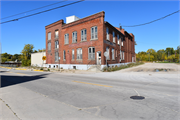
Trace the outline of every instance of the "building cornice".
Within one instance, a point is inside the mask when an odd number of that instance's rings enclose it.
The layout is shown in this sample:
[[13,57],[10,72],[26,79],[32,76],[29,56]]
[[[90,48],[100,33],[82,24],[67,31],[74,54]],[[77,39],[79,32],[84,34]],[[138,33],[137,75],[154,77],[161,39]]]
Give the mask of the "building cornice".
[[81,24],[85,22],[92,21],[90,20],[96,19],[100,17],[103,17],[104,19],[104,13],[105,15],[104,11],[97,13],[86,17],[73,22],[66,24],[62,25],[62,29],[64,29],[68,27],[71,27],[76,25]]

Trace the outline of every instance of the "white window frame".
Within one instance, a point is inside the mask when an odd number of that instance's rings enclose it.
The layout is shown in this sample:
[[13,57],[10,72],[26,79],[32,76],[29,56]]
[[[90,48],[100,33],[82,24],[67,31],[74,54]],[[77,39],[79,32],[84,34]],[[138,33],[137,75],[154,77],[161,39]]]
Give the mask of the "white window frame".
[[82,60],[82,48],[77,48],[77,60]]
[[[88,50],[88,59],[90,60],[94,60],[95,58],[95,47],[89,47]],[[89,51],[90,49],[91,51],[92,52]],[[94,48],[94,53],[93,51]]]
[[48,49],[50,52],[51,48],[51,42],[48,42]]
[[55,38],[56,40],[59,36],[59,31],[57,30],[55,30]]
[[124,60],[124,51],[121,51],[121,60]]
[[110,53],[110,49],[107,45],[106,50],[108,53],[107,60],[110,60],[110,56],[109,51]]
[[74,57],[74,49],[72,49],[72,60],[76,59]]
[[87,31],[88,30],[85,29],[81,30],[81,41],[87,41]]
[[55,42],[55,49],[58,49],[59,47],[59,41],[57,39]]
[[76,43],[77,41],[77,31],[74,31],[72,34],[72,43]]
[[120,43],[120,39],[119,34],[117,34],[117,38],[118,46]]
[[123,46],[123,39],[121,37],[121,46]]
[[57,62],[59,57],[59,53],[57,52],[55,52],[55,61]]
[[112,51],[112,60],[115,60],[115,56],[114,52],[115,54],[115,49],[113,47],[111,53]]
[[106,27],[106,39],[109,40],[109,29],[110,28]]
[[67,51],[63,50],[63,60],[66,60],[66,52]]
[[115,38],[115,32],[113,30],[113,42],[116,43]]
[[[93,40],[94,39],[98,39],[98,29],[97,26],[93,26],[95,27],[91,27],[91,39]],[[96,29],[97,31],[95,31]]]
[[48,32],[48,40],[51,40],[51,32]]
[[69,34],[65,34],[64,36],[64,40],[65,44],[69,44]]

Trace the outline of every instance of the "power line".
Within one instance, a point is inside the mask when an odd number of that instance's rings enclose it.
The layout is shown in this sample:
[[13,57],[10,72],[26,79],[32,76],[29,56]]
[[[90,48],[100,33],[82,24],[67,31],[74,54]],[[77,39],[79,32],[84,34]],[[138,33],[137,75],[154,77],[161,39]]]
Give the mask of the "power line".
[[58,2],[44,6],[37,8],[27,11],[16,14],[2,18],[0,20],[9,18],[15,16],[29,12],[37,10],[43,8],[57,4],[67,1],[68,0],[65,0]]
[[122,26],[125,27],[135,27],[144,25],[149,24],[155,22],[159,20],[161,20],[167,17],[179,12],[180,10],[176,11],[172,13],[158,19],[145,23],[137,25],[127,26]]
[[70,5],[78,3],[83,1],[85,0],[82,0],[75,2],[64,5],[50,9],[36,13],[22,17],[14,19],[8,21],[2,22],[0,24],[2,24],[14,21],[19,21],[17,20],[21,19],[35,15],[39,14],[50,11],[56,9],[64,7]]

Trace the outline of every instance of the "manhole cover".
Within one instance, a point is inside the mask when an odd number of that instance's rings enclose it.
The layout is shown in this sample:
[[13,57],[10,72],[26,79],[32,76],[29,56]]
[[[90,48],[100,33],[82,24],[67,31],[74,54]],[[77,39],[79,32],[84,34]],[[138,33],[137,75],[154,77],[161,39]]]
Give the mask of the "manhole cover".
[[141,96],[131,96],[130,98],[134,100],[141,100],[146,98],[142,96]]

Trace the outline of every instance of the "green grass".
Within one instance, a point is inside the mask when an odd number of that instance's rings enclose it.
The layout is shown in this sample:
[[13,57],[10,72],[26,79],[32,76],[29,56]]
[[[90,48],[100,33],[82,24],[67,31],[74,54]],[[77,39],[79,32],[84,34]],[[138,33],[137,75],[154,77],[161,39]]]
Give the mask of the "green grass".
[[172,62],[166,61],[162,61],[160,62],[156,62],[159,63],[180,63],[178,62]]
[[106,67],[103,68],[103,72],[110,72],[119,70],[132,67],[144,64],[143,62],[138,62],[134,63],[131,63],[126,65],[122,65],[118,67],[119,66],[112,67],[108,67],[106,71]]

